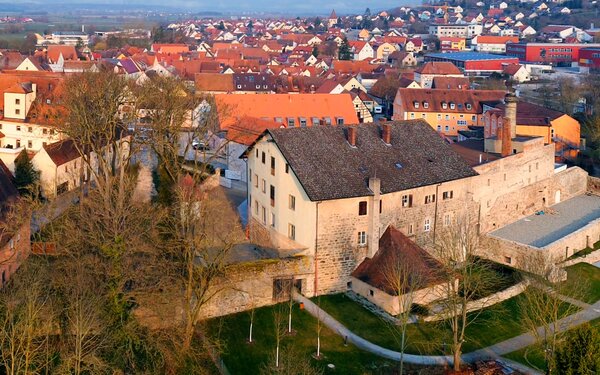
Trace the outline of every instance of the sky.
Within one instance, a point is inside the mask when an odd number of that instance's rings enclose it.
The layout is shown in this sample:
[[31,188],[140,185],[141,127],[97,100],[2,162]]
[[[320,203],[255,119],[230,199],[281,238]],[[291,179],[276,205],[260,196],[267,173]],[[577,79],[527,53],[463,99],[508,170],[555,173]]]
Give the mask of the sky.
[[[160,6],[181,7],[182,10],[195,10],[218,11],[232,13],[247,11],[257,11],[314,14],[329,14],[333,8],[338,14],[351,13],[362,13],[369,6],[372,11],[389,9],[412,2],[408,0],[401,1],[395,0],[336,0],[330,1],[314,0],[213,0],[131,0],[43,0],[44,5],[57,4],[79,4],[83,3],[118,4],[128,5],[137,4],[149,6]],[[23,2],[39,2],[39,0],[27,0]],[[8,0],[0,0],[0,4]]]

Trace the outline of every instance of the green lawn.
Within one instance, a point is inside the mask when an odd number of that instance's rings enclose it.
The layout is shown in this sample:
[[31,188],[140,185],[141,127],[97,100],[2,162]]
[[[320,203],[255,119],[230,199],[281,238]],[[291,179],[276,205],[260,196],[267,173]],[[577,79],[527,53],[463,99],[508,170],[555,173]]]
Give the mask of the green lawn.
[[[541,371],[546,371],[546,366],[544,358],[542,346],[537,344],[512,352],[503,356],[507,358],[537,369]],[[600,319],[596,319],[592,321],[591,320],[590,325],[596,329],[600,329]]]
[[567,281],[567,285],[573,290],[573,294],[576,298],[588,303],[594,303],[600,299],[600,268],[594,266],[586,263],[579,263],[566,268],[568,276]]
[[[521,313],[519,309],[519,300],[523,297],[517,296],[480,311],[478,317],[467,327],[466,340],[463,349],[465,353],[500,342],[525,332],[525,328],[520,323]],[[367,310],[344,294],[322,296],[320,303],[322,308],[352,331],[366,339],[379,345],[390,349],[397,350],[399,346],[394,332],[391,327],[378,316]],[[449,354],[444,344],[451,343],[451,332],[446,322],[432,322],[411,324],[407,328],[408,349],[406,353],[423,354]]]
[[[254,325],[254,344],[247,344],[250,315],[246,312],[211,320],[208,324],[212,337],[220,339],[224,346],[223,359],[231,374],[259,374],[261,369],[269,361],[275,350],[273,312],[274,306],[256,309]],[[331,373],[342,374],[388,374],[395,364],[391,362],[359,349],[352,345],[344,346],[343,338],[325,327],[321,331],[321,346],[325,359],[318,361],[311,358],[312,354],[316,352],[316,320],[309,314],[295,305],[293,315],[293,328],[296,332],[296,335],[284,337],[282,345],[293,345],[298,353],[309,358],[315,365],[325,369],[325,374]],[[335,365],[335,372],[326,368],[330,363]]]

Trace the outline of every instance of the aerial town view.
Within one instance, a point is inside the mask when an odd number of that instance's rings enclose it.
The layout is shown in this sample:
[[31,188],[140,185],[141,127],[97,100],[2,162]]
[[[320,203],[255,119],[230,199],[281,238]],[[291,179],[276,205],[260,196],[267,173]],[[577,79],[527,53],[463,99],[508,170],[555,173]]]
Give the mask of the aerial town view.
[[292,1],[0,0],[0,374],[344,375],[531,374],[581,375],[600,374],[600,5],[597,0],[384,0]]

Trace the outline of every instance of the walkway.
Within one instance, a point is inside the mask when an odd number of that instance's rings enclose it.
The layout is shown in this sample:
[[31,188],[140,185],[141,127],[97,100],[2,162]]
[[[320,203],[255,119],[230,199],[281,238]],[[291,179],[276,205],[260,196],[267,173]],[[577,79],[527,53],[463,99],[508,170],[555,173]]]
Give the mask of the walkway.
[[[294,297],[296,301],[303,303],[306,310],[335,332],[340,335],[359,348],[390,360],[399,361],[401,353],[374,344],[355,334],[307,298],[295,292]],[[536,341],[532,333],[526,333],[515,337],[482,349],[462,355],[462,359],[466,362],[474,362],[479,360],[496,359],[526,374],[540,374],[536,371],[519,363],[499,357],[512,352],[533,345]],[[561,332],[573,327],[590,321],[600,317],[600,300],[589,307],[558,321],[558,327]],[[451,356],[432,356],[426,355],[404,354],[404,362],[422,365],[437,365],[442,366],[451,364],[453,360]],[[543,328],[539,327],[537,332],[542,332]]]

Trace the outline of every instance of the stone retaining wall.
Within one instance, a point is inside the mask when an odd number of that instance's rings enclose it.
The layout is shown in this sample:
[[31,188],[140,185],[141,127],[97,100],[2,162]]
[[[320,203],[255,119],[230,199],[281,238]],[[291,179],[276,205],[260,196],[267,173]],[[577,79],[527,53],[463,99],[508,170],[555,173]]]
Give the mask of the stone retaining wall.
[[[524,281],[517,284],[502,291],[493,294],[487,297],[474,301],[468,302],[467,307],[467,311],[470,312],[480,310],[493,305],[497,304],[506,300],[514,297],[522,293],[526,288],[528,284],[526,281]],[[423,320],[426,322],[430,322],[443,320],[449,318],[449,314],[438,313],[438,314],[425,317]]]

